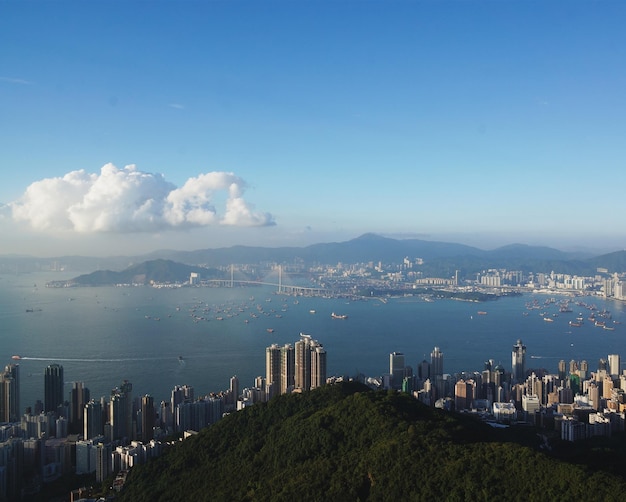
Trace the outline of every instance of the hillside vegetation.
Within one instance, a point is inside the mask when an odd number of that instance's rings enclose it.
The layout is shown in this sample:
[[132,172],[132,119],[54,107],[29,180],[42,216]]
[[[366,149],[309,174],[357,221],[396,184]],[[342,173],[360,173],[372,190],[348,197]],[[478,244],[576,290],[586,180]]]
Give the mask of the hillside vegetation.
[[558,461],[510,440],[505,431],[499,431],[468,417],[454,415],[427,407],[404,394],[371,391],[357,383],[333,385],[307,393],[280,396],[271,401],[233,414],[169,450],[161,457],[132,470],[120,499],[126,501],[213,500],[288,501],[299,500],[339,501],[358,500],[481,500],[498,499],[521,500],[620,500],[626,489],[626,481],[617,476]]
[[183,283],[188,281],[192,272],[200,273],[204,279],[223,276],[218,270],[188,265],[164,259],[157,259],[130,266],[122,271],[100,270],[87,274],[81,275],[69,281],[52,281],[49,286],[62,287],[66,285],[95,286],[122,284],[149,284],[153,282],[160,283]]

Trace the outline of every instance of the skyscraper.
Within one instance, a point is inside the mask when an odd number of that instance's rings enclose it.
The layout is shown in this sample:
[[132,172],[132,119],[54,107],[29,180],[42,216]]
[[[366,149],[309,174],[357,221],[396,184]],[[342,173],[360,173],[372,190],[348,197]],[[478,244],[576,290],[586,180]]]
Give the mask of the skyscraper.
[[96,482],[103,483],[110,474],[112,466],[112,448],[111,444],[98,443],[95,448],[96,454],[96,466],[95,470],[96,476]]
[[280,394],[290,392],[294,389],[295,375],[295,354],[293,346],[290,344],[285,344],[281,349],[281,355],[280,362],[281,366],[280,373]]
[[457,381],[455,385],[455,410],[460,411],[469,408],[471,405],[473,400],[474,382],[470,380],[466,381],[462,380]]
[[519,383],[524,381],[525,371],[525,362],[526,346],[522,343],[521,339],[518,339],[516,344],[513,346],[512,357],[512,379],[514,383]]
[[133,439],[133,435],[132,398],[132,384],[125,379],[120,387],[112,390],[111,399],[109,409],[109,421],[111,428],[111,439],[116,440],[125,438],[129,441]]
[[311,337],[312,336],[300,333],[300,340],[295,343],[295,387],[304,390],[309,390],[311,383],[311,366],[310,353]]
[[308,390],[322,386],[326,383],[327,354],[322,345],[317,341],[312,339],[310,335],[300,334],[300,340],[295,343],[295,348],[289,343],[281,347],[275,343],[266,348],[266,375],[265,379],[266,391],[268,399],[276,395],[290,392],[295,389]]
[[149,395],[143,395],[141,401],[141,428],[142,440],[144,443],[148,442],[154,438],[153,430],[155,425],[156,416],[153,397]]
[[558,364],[558,376],[559,380],[564,381],[566,377],[567,373],[566,372],[566,368],[567,368],[565,360],[560,360]]
[[172,420],[172,426],[174,426],[176,422],[177,409],[179,405],[183,404],[187,402],[192,402],[194,398],[194,391],[193,387],[187,385],[181,386],[176,385],[171,392],[170,409]]
[[311,389],[317,388],[326,384],[326,352],[322,345],[318,344],[313,349],[311,353]]
[[0,373],[0,422],[18,422],[20,419],[20,393],[19,368],[19,364],[10,364],[5,367],[4,372]]
[[84,439],[87,440],[92,439],[103,434],[104,429],[103,424],[103,412],[101,403],[95,400],[91,400],[84,406],[83,421],[83,431]]
[[280,393],[281,383],[281,347],[277,344],[273,344],[266,348],[266,390],[267,398],[269,399]]
[[325,384],[326,380],[326,352],[320,343],[309,335],[301,333],[300,340],[295,343],[295,375],[294,382],[295,388],[305,391]]
[[444,355],[436,345],[431,353],[430,378],[434,381],[437,376],[443,376],[443,357]]
[[418,378],[422,381],[424,381],[430,378],[430,363],[424,359],[418,366]]
[[63,366],[56,364],[51,364],[45,368],[44,377],[44,412],[50,412],[57,413],[58,406],[62,404],[64,400],[63,395],[64,382],[63,373]]
[[238,377],[235,375],[230,378],[229,383],[229,388],[230,394],[233,404],[236,403],[239,397],[240,392],[239,387],[240,389],[239,381]]
[[608,367],[611,377],[618,377],[620,374],[620,354],[608,354]]
[[109,408],[109,422],[111,429],[111,440],[116,440],[125,439],[129,440],[130,436],[130,432],[127,426],[128,421],[126,416],[126,412],[128,407],[127,402],[127,396],[121,392],[114,392],[111,396]]
[[85,406],[89,399],[90,398],[89,389],[85,387],[83,382],[78,381],[72,383],[72,389],[70,393],[70,431],[73,433],[79,433],[83,428],[83,415]]
[[389,372],[391,376],[391,385],[393,389],[400,390],[404,376],[405,366],[405,361],[404,354],[400,352],[390,352],[389,368]]

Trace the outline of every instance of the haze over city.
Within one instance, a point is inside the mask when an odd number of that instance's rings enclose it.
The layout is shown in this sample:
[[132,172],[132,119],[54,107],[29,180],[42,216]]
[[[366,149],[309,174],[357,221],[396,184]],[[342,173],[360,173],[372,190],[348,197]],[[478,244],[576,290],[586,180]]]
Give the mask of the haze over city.
[[89,2],[57,1],[53,2],[4,2],[0,19],[1,68],[0,73],[0,147],[4,165],[0,187],[0,254],[19,253],[46,256],[64,254],[102,255],[146,252],[160,248],[191,249],[237,245],[292,246],[349,239],[366,232],[467,243],[486,249],[515,242],[557,247],[614,250],[626,248],[624,224],[626,173],[624,166],[626,51],[624,2],[329,2]]

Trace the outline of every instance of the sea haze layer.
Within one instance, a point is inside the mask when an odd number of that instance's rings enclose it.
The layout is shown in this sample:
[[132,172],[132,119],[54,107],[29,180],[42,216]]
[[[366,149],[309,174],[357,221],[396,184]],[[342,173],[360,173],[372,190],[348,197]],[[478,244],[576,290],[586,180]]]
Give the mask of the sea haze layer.
[[[45,282],[59,278],[59,274],[0,275],[0,365],[10,364],[12,355],[20,355],[21,409],[43,398],[43,370],[49,363],[63,364],[68,396],[72,381],[84,381],[94,399],[106,395],[125,378],[133,384],[133,395],[152,394],[157,402],[168,398],[174,385],[193,385],[196,396],[227,389],[230,376],[238,375],[241,388],[253,386],[254,377],[265,374],[265,348],[272,343],[294,343],[303,332],[322,342],[328,353],[328,375],[355,375],[378,376],[389,371],[389,352],[405,352],[406,363],[414,367],[438,345],[444,353],[444,372],[481,371],[485,360],[492,359],[510,371],[512,346],[520,337],[527,347],[528,367],[543,368],[556,373],[558,360],[588,360],[590,370],[596,371],[599,359],[624,350],[626,337],[626,305],[594,297],[572,299],[570,313],[559,312],[558,302],[566,297],[527,294],[479,304],[449,300],[428,301],[415,297],[355,301],[337,298],[315,298],[278,295],[273,287],[156,289],[148,287],[45,288]],[[591,312],[577,301],[611,312],[607,324],[615,330],[597,328],[587,319]],[[581,313],[585,319],[581,328],[568,325]],[[527,310],[527,304],[535,301],[542,308]],[[348,319],[332,319],[333,312]],[[544,304],[552,296],[557,302]]]

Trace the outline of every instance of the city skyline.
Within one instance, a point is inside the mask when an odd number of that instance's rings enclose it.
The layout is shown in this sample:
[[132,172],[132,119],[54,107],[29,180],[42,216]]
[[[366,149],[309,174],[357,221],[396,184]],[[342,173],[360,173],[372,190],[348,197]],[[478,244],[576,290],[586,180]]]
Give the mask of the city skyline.
[[[171,392],[171,400],[158,404],[151,394],[133,397],[133,383],[125,380],[111,391],[110,400],[90,400],[84,404],[84,427],[82,436],[68,427],[72,403],[65,401],[55,411],[27,410],[16,420],[0,424],[0,449],[3,454],[3,470],[13,475],[13,482],[0,484],[0,494],[12,499],[30,476],[42,476],[45,485],[66,474],[94,474],[96,483],[104,483],[111,474],[116,475],[117,491],[124,485],[128,471],[161,455],[168,449],[218,422],[226,415],[269,400],[272,385],[283,375],[271,378],[256,377],[254,387],[240,389],[237,376],[231,377],[229,390],[196,396],[193,387],[176,385]],[[590,370],[587,361],[570,360],[568,373],[565,360],[559,362],[558,373],[527,371],[517,377],[515,366],[524,365],[524,353],[517,357],[523,344],[519,339],[513,349],[513,370],[508,374],[492,360],[485,361],[483,370],[457,374],[432,374],[443,369],[443,355],[436,346],[431,354],[431,364],[423,360],[417,375],[405,361],[403,352],[389,353],[389,372],[379,380],[359,376],[357,380],[387,392],[394,390],[411,396],[425,406],[472,415],[484,422],[501,427],[520,425],[527,430],[529,426],[535,427],[543,441],[542,448],[552,448],[563,444],[602,436],[605,442],[616,435],[616,442],[624,432],[626,371],[620,371],[620,354],[610,354],[599,360],[597,371]],[[12,383],[19,380],[18,365],[8,365],[0,378],[0,419],[5,411],[5,401],[19,401],[19,385],[15,389]],[[310,391],[320,386],[314,383],[315,353],[319,353],[322,345],[302,333],[298,343],[308,351],[310,358]],[[281,365],[272,360],[284,358],[282,348],[274,344],[266,348],[266,367],[268,376]],[[46,389],[49,374],[55,378],[62,374],[63,366],[54,365],[46,368]],[[309,390],[300,382],[280,394]],[[323,385],[344,382],[343,378],[330,377]],[[411,415],[410,420],[419,423],[426,418]],[[291,365],[295,382],[298,361]],[[178,441],[171,441],[172,433],[180,435]],[[255,411],[254,416],[264,413],[262,408]],[[87,391],[81,384],[72,388]],[[402,434],[404,428],[398,427],[397,434]],[[401,388],[396,384],[401,376]]]
[[0,253],[105,255],[141,253],[168,247],[187,250],[236,245],[304,245],[350,239],[367,232],[457,242],[488,248],[519,242],[565,248],[626,249],[626,237],[620,219],[624,206],[620,190],[626,180],[620,139],[624,134],[623,67],[615,63],[624,57],[622,22],[626,7],[617,1],[529,4],[525,2],[315,2],[208,2],[160,2],[157,10],[137,1],[112,3],[36,2],[37,10],[13,1],[4,6],[0,35],[5,50],[0,82],[0,104],[7,119],[0,126],[5,171],[0,192],[0,230],[5,236]]
[[[439,399],[455,393],[449,384],[476,377],[487,371],[493,373],[496,385],[500,386],[506,381],[513,387],[535,378],[536,370],[564,381],[573,375],[582,381],[593,373],[612,380],[626,379],[626,369],[622,369],[621,354],[613,353],[599,359],[590,369],[588,360],[559,360],[554,371],[544,368],[526,368],[526,345],[519,338],[513,346],[511,368],[504,366],[485,356],[484,367],[448,373],[444,370],[444,353],[435,345],[430,355],[430,360],[415,361],[415,368],[406,359],[404,353],[395,351],[389,354],[389,372],[378,375],[326,375],[326,353],[322,344],[308,335],[301,332],[299,341],[281,346],[273,344],[265,348],[265,376],[258,375],[250,385],[241,387],[235,367],[227,390],[202,390],[196,394],[194,387],[187,384],[177,384],[171,391],[171,400],[161,400],[159,405],[151,391],[135,397],[144,426],[138,431],[145,431],[145,424],[154,424],[157,416],[143,413],[151,406],[161,422],[179,423],[175,410],[180,404],[219,398],[234,411],[259,402],[266,401],[282,394],[312,390],[334,380],[346,378],[364,379],[371,386],[410,393],[421,390]],[[63,366],[58,364],[46,365],[42,387],[45,400],[38,399],[33,403],[21,403],[19,363],[10,363],[0,375],[0,423],[16,423],[25,415],[53,415],[73,423],[80,409],[81,423],[74,423],[75,429],[87,440],[104,433],[105,421],[91,421],[103,411],[102,405],[107,403],[106,421],[110,420],[111,429],[107,434],[114,438],[130,437],[133,403],[132,382],[126,380],[111,389],[108,404],[105,396],[89,399],[89,389],[84,381],[73,381],[67,395],[59,394],[59,387],[63,388]],[[502,395],[494,393],[489,400],[502,403]],[[584,389],[577,387],[569,398],[574,399]],[[421,384],[421,388],[406,384],[407,379]],[[76,400],[82,402],[77,410]],[[94,409],[97,415],[89,415]]]

